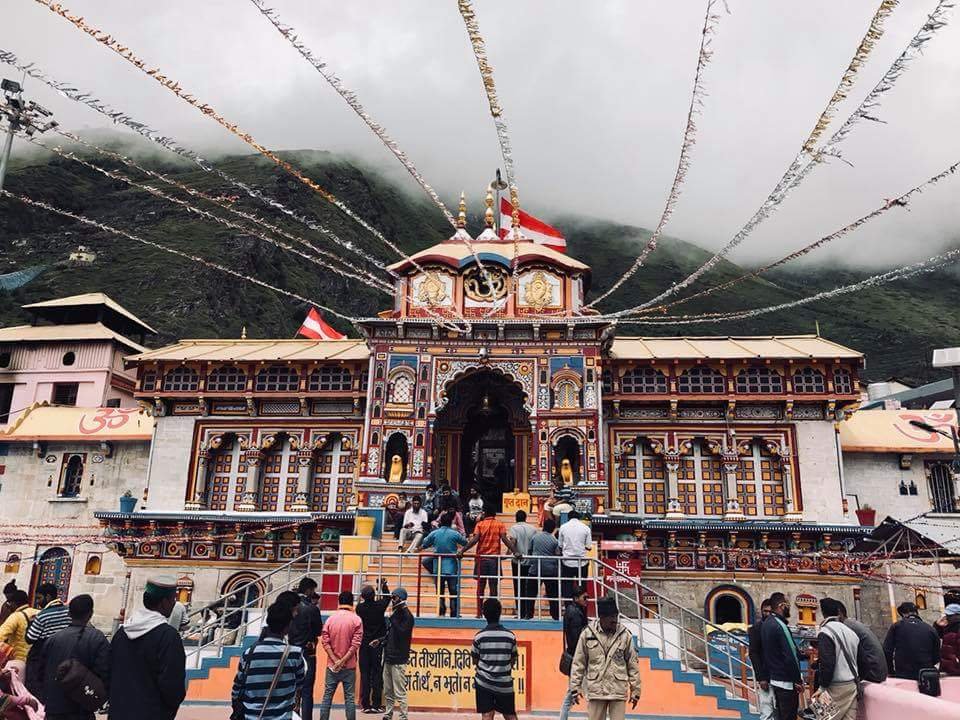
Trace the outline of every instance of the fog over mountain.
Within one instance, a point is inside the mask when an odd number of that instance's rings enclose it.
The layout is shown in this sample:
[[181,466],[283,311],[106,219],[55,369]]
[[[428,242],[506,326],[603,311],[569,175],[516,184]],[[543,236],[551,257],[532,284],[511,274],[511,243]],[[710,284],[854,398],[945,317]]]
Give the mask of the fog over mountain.
[[[643,227],[655,226],[675,170],[706,2],[530,0],[522,4],[477,0],[476,7],[511,132],[522,199],[527,210],[549,217],[570,213]],[[708,91],[689,177],[668,233],[707,248],[720,247],[746,221],[782,174],[830,96],[877,6],[876,0],[763,2],[759,0],[729,0],[713,42],[714,57],[705,74]],[[280,15],[361,99],[446,199],[466,189],[473,210],[480,208],[483,188],[501,160],[480,79],[455,1],[272,0]],[[126,0],[70,0],[66,5],[93,25],[105,30],[271,148],[315,148],[354,155],[402,179],[404,171],[328,85],[245,0],[130,2]],[[843,147],[846,160],[821,167],[733,257],[742,264],[772,258],[838,228],[960,159],[960,19],[954,19],[915,61],[877,112],[885,123],[861,123]],[[39,4],[21,0],[4,4],[1,47],[198,149],[236,153],[247,150],[237,139]],[[921,259],[960,241],[960,186],[954,178],[816,256],[816,260],[875,267]],[[914,0],[899,5],[835,122],[841,122],[883,74],[937,2]],[[29,81],[27,95],[53,110],[66,129],[90,131],[109,126],[101,116]],[[17,76],[3,65],[4,77]]]

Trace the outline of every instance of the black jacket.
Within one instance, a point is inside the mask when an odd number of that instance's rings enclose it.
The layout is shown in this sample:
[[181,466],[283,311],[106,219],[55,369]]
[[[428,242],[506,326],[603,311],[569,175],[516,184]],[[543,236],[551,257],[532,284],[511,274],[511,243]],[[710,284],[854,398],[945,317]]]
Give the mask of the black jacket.
[[858,635],[859,643],[857,657],[857,663],[861,679],[869,682],[880,683],[884,682],[888,676],[888,669],[882,644],[871,630],[861,622],[848,618],[843,623]]
[[802,682],[801,673],[796,647],[792,640],[788,640],[780,621],[776,615],[771,615],[761,624],[760,637],[764,668],[770,680],[798,683]]
[[883,645],[887,663],[894,677],[916,680],[921,669],[935,667],[939,661],[940,639],[935,629],[924,622],[918,616],[914,615],[905,618],[892,625],[888,632]]
[[66,718],[91,718],[94,714],[79,706],[65,695],[61,686],[54,678],[60,664],[69,659],[77,659],[103,681],[109,692],[110,684],[110,645],[102,632],[93,626],[87,625],[83,626],[72,624],[45,640],[45,660],[43,693],[45,710],[48,715]]
[[415,620],[413,615],[406,606],[395,610],[390,617],[387,630],[384,653],[384,662],[391,664],[405,664],[409,661],[410,649]]
[[305,596],[301,595],[301,600],[298,613],[291,623],[288,633],[289,644],[300,647],[303,651],[304,656],[311,657],[316,655],[318,638],[321,634],[324,622],[320,609]]
[[357,605],[356,612],[361,619],[363,628],[363,636],[362,641],[365,645],[378,638],[383,638],[386,634],[386,622],[385,613],[391,602],[391,597],[388,595],[381,598],[362,602]]
[[572,601],[567,604],[564,614],[563,621],[564,645],[564,652],[573,655],[578,643],[580,636],[588,623],[586,612],[582,607],[575,602]]
[[109,720],[173,720],[186,694],[185,667],[185,653],[179,632],[165,622],[136,639],[129,638],[123,628],[117,631],[111,643],[111,661],[109,703]]
[[748,632],[749,648],[748,652],[755,677],[757,682],[766,681],[770,681],[770,676],[768,671],[764,662],[762,647],[761,630],[763,621],[759,620],[749,627]]

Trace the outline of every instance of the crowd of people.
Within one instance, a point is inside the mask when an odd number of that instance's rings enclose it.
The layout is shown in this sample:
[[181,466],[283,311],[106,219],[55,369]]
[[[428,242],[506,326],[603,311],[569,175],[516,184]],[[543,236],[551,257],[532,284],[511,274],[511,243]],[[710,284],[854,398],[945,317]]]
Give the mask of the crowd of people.
[[160,575],[149,580],[142,595],[142,607],[117,629],[109,643],[104,634],[90,623],[94,613],[94,599],[88,594],[77,595],[64,604],[54,584],[40,583],[35,594],[42,608],[31,607],[27,593],[10,582],[4,589],[6,602],[0,613],[0,710],[2,717],[17,720],[92,720],[97,712],[105,708],[109,717],[121,720],[137,717],[173,720],[186,694],[185,653],[178,629],[170,621],[176,607],[176,579]]
[[[889,676],[920,681],[926,673],[960,676],[960,594],[948,593],[945,597],[945,615],[931,625],[920,619],[916,604],[905,602],[898,607],[900,620],[890,627],[883,642],[864,624],[848,616],[846,606],[836,599],[824,598],[819,603],[823,618],[806,658],[812,673],[811,707],[838,720],[855,720],[864,683],[882,683]],[[789,629],[790,604],[786,596],[778,591],[761,604],[761,619],[748,629],[749,655],[759,689],[758,701],[761,720],[796,720],[800,711],[800,699],[807,685],[801,667],[803,654]]]
[[387,506],[388,520],[392,523],[399,550],[410,553],[432,550],[432,555],[423,559],[422,564],[437,585],[440,615],[459,616],[460,598],[461,560],[471,549],[475,551],[474,574],[476,581],[476,618],[482,617],[482,600],[486,597],[499,597],[502,576],[501,557],[506,554],[512,555],[510,573],[518,618],[534,618],[537,599],[541,596],[547,600],[551,619],[560,620],[560,597],[569,599],[571,590],[586,576],[587,553],[592,549],[591,531],[574,506],[569,491],[559,488],[546,502],[536,525],[530,523],[526,511],[515,512],[515,522],[509,530],[497,517],[497,511],[481,499],[475,487],[471,489],[465,516],[459,496],[444,483],[424,499],[417,495],[408,500],[404,494]]

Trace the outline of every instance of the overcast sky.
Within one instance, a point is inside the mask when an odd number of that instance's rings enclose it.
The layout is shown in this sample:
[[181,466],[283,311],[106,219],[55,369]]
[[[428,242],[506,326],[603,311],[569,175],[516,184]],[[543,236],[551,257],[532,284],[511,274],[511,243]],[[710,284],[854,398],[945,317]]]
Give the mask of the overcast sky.
[[[695,65],[705,1],[476,0],[476,9],[513,139],[517,179],[525,208],[536,214],[570,211],[648,227],[656,225],[675,170]],[[789,164],[832,92],[879,0],[730,0],[713,43],[714,57],[706,72],[707,97],[687,184],[667,232],[711,248],[721,246],[749,218]],[[273,0],[272,4],[359,97],[446,199],[464,189],[474,210],[481,206],[485,186],[501,160],[483,89],[455,0]],[[392,169],[400,166],[316,71],[299,56],[247,0],[71,0],[64,4],[95,26],[105,30],[271,148],[345,150]],[[887,98],[879,113],[887,124],[861,123],[842,147],[851,166],[836,162],[816,170],[788,202],[747,241],[738,259],[768,259],[834,230],[960,159],[960,17],[934,38]],[[245,145],[34,0],[5,0],[0,25],[0,46],[198,149],[244,151]],[[877,265],[923,258],[944,247],[960,244],[960,177],[945,183],[817,257]],[[836,120],[841,123],[906,45],[936,0],[904,0],[889,18],[886,31]],[[27,94],[53,110],[63,126],[76,131],[104,127],[104,118],[32,81]]]

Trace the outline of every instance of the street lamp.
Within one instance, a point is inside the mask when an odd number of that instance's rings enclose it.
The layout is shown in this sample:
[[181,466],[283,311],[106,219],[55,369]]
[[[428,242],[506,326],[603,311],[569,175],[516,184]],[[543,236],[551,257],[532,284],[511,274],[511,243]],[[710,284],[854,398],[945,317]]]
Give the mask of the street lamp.
[[22,87],[20,83],[7,79],[3,79],[0,86],[3,96],[0,100],[0,119],[7,120],[7,136],[0,154],[0,191],[3,187],[3,182],[15,133],[22,130],[27,136],[32,136],[37,133],[43,133],[57,126],[57,122],[50,119],[52,112],[32,101],[25,101],[22,97]]
[[956,426],[951,426],[951,432],[947,433],[925,422],[917,420],[910,420],[909,424],[925,431],[938,434],[954,441],[955,456],[951,468],[952,472],[955,476],[960,475],[960,435],[958,435],[958,430]]

